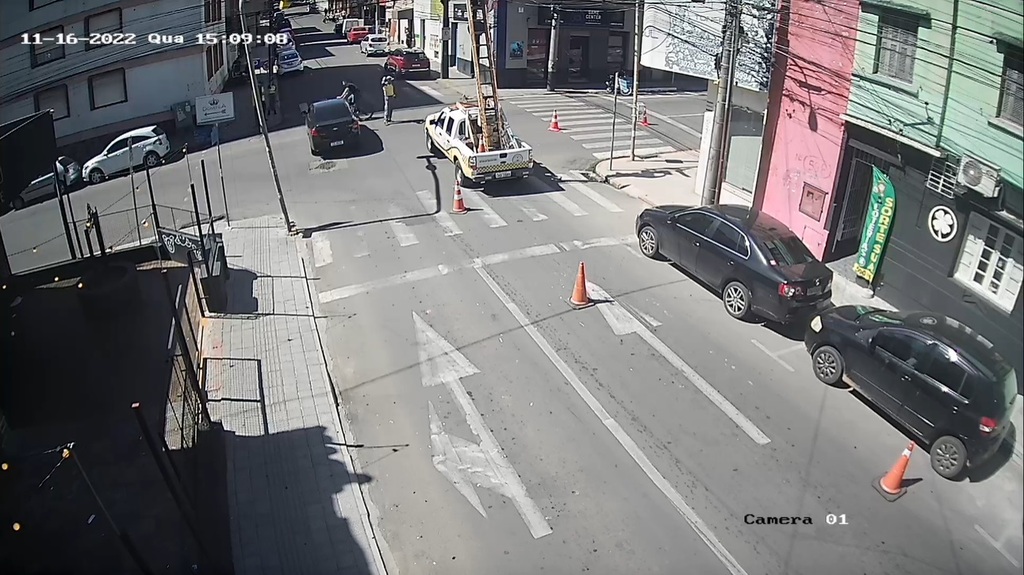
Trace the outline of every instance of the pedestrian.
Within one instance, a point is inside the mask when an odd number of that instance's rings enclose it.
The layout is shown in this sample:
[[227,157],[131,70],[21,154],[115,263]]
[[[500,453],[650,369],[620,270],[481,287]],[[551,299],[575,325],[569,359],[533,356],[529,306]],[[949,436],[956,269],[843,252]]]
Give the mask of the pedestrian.
[[270,112],[275,115],[277,114],[277,89],[276,82],[271,82],[268,91],[268,95],[267,99],[269,106]]
[[393,100],[396,96],[396,92],[394,84],[394,77],[390,75],[385,75],[382,80],[382,87],[384,99],[384,115],[385,125],[390,125],[392,122]]

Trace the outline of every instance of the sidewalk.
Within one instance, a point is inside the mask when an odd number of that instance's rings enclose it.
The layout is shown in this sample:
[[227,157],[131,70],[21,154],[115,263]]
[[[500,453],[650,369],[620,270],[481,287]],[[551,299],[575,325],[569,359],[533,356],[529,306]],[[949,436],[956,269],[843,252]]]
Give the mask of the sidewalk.
[[231,228],[221,225],[231,274],[228,285],[230,314],[207,319],[203,339],[203,368],[212,419],[220,421],[226,430],[228,492],[233,556],[237,575],[348,573],[363,575],[384,575],[386,571],[360,485],[373,479],[358,473],[348,448],[345,419],[338,409],[315,321],[314,307],[297,241],[286,234],[281,218],[268,217],[232,223]]
[[[625,157],[599,161],[593,170],[601,180],[627,194],[653,206],[669,204],[700,205],[701,195],[695,188],[695,173],[698,160],[698,150],[670,153],[632,161]],[[837,305],[861,305],[889,309],[896,309],[892,305],[838,273],[834,273],[832,301]],[[1018,397],[1016,408],[1011,418],[1016,428],[1016,440],[1014,445],[1013,460],[1019,467],[1024,464],[1024,398]],[[727,204],[732,203],[748,204],[746,200],[725,183],[720,203]]]

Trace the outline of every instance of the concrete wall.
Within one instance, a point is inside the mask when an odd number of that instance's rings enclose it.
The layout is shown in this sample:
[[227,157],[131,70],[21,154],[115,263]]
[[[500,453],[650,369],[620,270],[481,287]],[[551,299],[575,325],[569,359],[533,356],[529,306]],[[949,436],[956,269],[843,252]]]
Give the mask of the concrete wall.
[[[854,32],[858,23],[858,6],[836,0],[829,0],[825,5],[811,0],[793,0],[788,25],[779,27],[781,49],[785,50],[776,61],[785,75],[781,87],[771,100],[778,106],[774,128],[770,125],[772,146],[764,189],[759,200],[762,209],[789,226],[819,258],[823,257],[827,244],[827,225],[835,191],[835,183],[843,144],[844,122],[841,117],[846,111],[850,88],[850,73],[853,68]],[[800,210],[801,199],[805,194],[805,184],[824,192],[819,210],[806,209],[814,215],[807,215]]]

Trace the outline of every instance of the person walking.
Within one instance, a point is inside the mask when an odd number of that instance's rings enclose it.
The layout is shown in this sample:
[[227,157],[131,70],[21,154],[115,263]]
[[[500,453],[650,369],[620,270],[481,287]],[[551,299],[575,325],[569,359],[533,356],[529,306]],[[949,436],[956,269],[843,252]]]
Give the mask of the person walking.
[[394,77],[390,75],[387,75],[382,78],[382,87],[384,99],[384,115],[385,125],[390,125],[392,122],[393,104],[393,100],[396,96],[396,92],[394,82]]

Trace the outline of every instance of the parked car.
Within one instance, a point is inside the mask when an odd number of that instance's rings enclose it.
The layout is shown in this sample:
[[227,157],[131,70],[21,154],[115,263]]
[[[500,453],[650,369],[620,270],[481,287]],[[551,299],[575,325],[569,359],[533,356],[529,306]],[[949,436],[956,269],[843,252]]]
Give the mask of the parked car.
[[[54,173],[47,173],[32,181],[19,195],[8,200],[12,209],[18,210],[38,201],[52,197],[56,195],[54,184]],[[79,164],[67,156],[59,156],[55,165],[55,172],[65,191],[71,191],[78,188],[83,184],[81,168]]]
[[675,263],[720,293],[727,313],[738,320],[757,315],[781,323],[793,323],[808,319],[813,312],[830,304],[832,271],[814,257],[798,237],[782,223],[763,213],[745,206],[721,205],[697,208],[674,205],[665,205],[643,210],[636,220],[636,231],[641,252],[651,258],[663,257]]
[[152,168],[160,164],[170,151],[169,139],[164,131],[157,126],[149,126],[124,133],[114,139],[103,152],[84,163],[82,171],[89,182],[94,184],[99,183],[116,174],[129,171],[131,164]]
[[351,28],[347,33],[347,39],[350,44],[360,44],[364,38],[371,34],[371,28],[366,26],[359,26]]
[[341,147],[354,147],[359,145],[361,125],[348,103],[339,97],[334,99],[315,102],[304,112],[311,154],[315,156],[321,156],[326,150]]
[[278,50],[282,51],[296,48],[296,43],[292,34],[289,30],[288,32],[282,32],[285,34],[286,40],[285,42],[277,45]]
[[293,49],[287,49],[281,51],[278,57],[278,73],[282,75],[295,72],[300,72],[304,70],[304,64],[297,50]]
[[308,14],[315,14],[320,12],[320,9],[318,5],[315,1],[310,1],[308,4]]
[[805,345],[812,358],[812,366],[817,379],[829,385],[851,385],[930,446],[931,465],[940,476],[951,479],[959,477],[967,466],[978,466],[995,453],[1010,427],[1009,419],[1017,396],[1017,375],[1009,363],[994,350],[993,344],[963,324],[949,317],[928,312],[893,312],[865,306],[840,306],[817,315],[811,321],[805,337]]
[[365,37],[360,44],[360,51],[368,56],[386,54],[389,41],[386,36],[373,34]]
[[347,41],[348,37],[348,33],[354,28],[363,26],[362,20],[357,18],[347,18],[341,20],[335,24],[334,29],[335,34],[344,37]]
[[407,76],[411,74],[415,74],[430,75],[430,60],[422,50],[409,48],[400,48],[391,52],[386,61],[383,67],[390,72],[402,76]]

